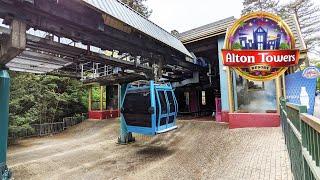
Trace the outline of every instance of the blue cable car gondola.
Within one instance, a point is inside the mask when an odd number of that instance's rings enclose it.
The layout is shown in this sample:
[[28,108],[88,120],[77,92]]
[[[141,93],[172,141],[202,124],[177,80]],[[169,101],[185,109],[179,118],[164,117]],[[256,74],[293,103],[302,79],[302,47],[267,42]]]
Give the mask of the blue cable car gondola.
[[129,132],[147,135],[154,135],[172,130],[177,128],[176,124],[177,110],[178,110],[177,103],[174,92],[170,84],[158,84],[153,81],[151,81],[142,85],[139,83],[133,83],[129,84],[127,88],[122,102],[121,115],[125,121],[127,128],[128,132]]

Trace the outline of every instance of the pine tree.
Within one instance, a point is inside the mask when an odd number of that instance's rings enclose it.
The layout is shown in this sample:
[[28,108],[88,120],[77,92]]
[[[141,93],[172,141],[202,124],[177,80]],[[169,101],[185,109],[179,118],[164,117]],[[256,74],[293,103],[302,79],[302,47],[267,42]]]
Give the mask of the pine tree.
[[122,2],[126,4],[133,9],[142,15],[147,18],[151,16],[152,10],[148,10],[150,9],[143,3],[148,0],[121,0]]
[[292,14],[294,14],[297,18],[298,23],[300,27],[302,35],[307,47],[307,51],[315,54],[320,55],[320,49],[319,51],[320,45],[320,8],[314,4],[312,0],[294,0],[294,1],[284,5],[281,8],[281,14],[284,16],[288,16]]
[[[281,5],[279,4],[279,0],[244,0],[243,3],[244,9],[242,10],[242,14],[246,14],[250,12],[258,11],[260,10],[274,13],[284,18],[286,18],[294,14],[297,18],[298,23],[301,30],[302,36],[304,40],[306,45],[307,51],[315,54],[320,55],[320,8],[313,3],[313,0],[294,0],[288,3]],[[309,59],[306,60],[306,65],[309,66]]]
[[244,8],[242,11],[242,15],[244,15],[251,12],[260,11],[264,11],[272,13],[276,13],[278,10],[277,10],[279,2],[280,1],[272,0],[243,0],[243,4]]

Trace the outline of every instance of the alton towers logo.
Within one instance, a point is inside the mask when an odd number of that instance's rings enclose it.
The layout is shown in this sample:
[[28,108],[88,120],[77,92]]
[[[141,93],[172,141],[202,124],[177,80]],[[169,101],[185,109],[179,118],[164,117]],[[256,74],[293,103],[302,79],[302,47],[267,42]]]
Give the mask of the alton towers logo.
[[238,74],[250,80],[263,81],[275,79],[281,75],[287,70],[289,66],[293,66],[297,64],[299,60],[299,50],[294,49],[295,43],[294,37],[288,25],[279,17],[273,14],[265,12],[255,12],[244,16],[237,20],[232,27],[228,30],[225,42],[225,47],[222,51],[224,65],[232,67]]

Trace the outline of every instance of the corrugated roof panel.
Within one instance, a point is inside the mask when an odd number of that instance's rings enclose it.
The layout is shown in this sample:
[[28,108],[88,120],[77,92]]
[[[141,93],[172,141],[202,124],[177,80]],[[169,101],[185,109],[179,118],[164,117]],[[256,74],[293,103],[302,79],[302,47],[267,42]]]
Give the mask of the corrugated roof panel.
[[190,30],[179,34],[179,39],[184,43],[192,42],[192,41],[200,39],[214,36],[219,35],[222,33],[226,33],[227,29],[228,28],[234,23],[236,19],[233,17],[228,17],[230,18],[223,19],[206,25],[193,29]]
[[16,57],[8,63],[6,65],[10,70],[15,71],[19,71],[35,73],[44,73],[51,72],[71,64],[72,63],[62,58],[57,58],[59,57],[49,55],[43,56],[43,54],[26,50]]
[[[233,17],[230,17],[225,19],[214,22],[188,31],[179,34],[179,39],[185,44],[207,38],[220,35],[222,34],[226,34],[227,29],[232,26],[232,24],[237,20]],[[306,48],[303,38],[302,38],[298,23],[297,23],[295,15],[283,20],[287,23],[291,30],[295,38],[296,42],[296,48],[301,50],[305,50]]]
[[81,0],[93,7],[125,23],[134,28],[155,39],[177,50],[186,55],[191,57],[191,55],[181,42],[181,41],[171,34],[155,24],[136,12],[119,1],[117,0]]

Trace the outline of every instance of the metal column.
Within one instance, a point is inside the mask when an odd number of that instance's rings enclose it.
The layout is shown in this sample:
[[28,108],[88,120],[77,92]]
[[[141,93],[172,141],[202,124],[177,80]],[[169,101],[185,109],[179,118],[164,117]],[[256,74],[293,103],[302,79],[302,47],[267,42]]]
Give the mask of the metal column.
[[280,97],[284,96],[283,95],[282,92],[283,94],[281,83],[281,77],[277,77],[275,80],[276,86],[276,96],[277,100],[276,98],[277,106],[277,112],[280,113]]
[[9,117],[9,97],[10,79],[9,75],[6,69],[5,69],[4,65],[0,65],[0,179],[2,180],[9,179],[11,175],[11,174],[6,165],[7,144],[8,135]]
[[103,90],[104,92],[104,88],[101,84],[100,86],[100,111],[102,112],[104,109],[104,104],[103,106],[104,102],[104,95]]
[[232,69],[231,71],[230,67],[227,67],[226,72],[227,70],[227,75],[228,89],[228,93],[229,109],[229,113],[233,113],[235,108],[234,109],[235,104],[234,103],[233,88]]
[[[128,144],[129,143],[134,142],[135,140],[131,133],[128,132],[126,123],[122,114],[121,112],[120,119],[120,134],[118,139],[118,143],[124,145]],[[121,111],[123,105],[124,99],[125,94],[127,87],[128,84],[121,84],[120,87],[120,95],[119,93],[120,105],[119,103],[120,111]]]
[[92,86],[90,86],[88,90],[88,114],[92,109]]

